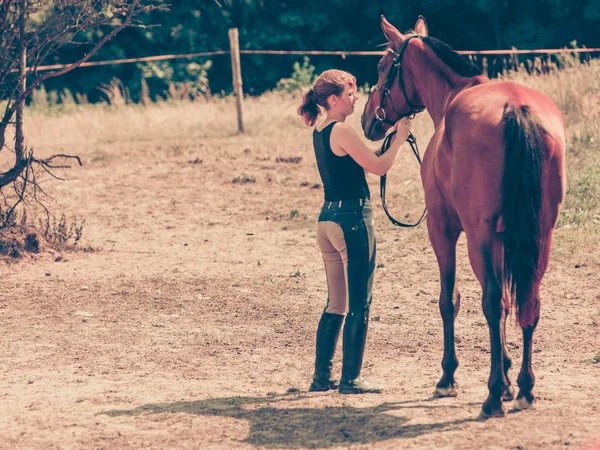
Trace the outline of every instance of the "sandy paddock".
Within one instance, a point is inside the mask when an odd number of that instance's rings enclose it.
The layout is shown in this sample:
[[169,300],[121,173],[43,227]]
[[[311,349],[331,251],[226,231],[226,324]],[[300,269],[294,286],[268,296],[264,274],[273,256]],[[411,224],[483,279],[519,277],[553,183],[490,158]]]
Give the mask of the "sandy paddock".
[[[542,316],[534,340],[537,406],[534,410],[510,413],[503,419],[476,420],[486,395],[490,361],[488,330],[481,308],[480,288],[468,264],[464,237],[459,242],[458,284],[463,300],[456,327],[460,392],[457,399],[431,399],[434,386],[441,374],[442,324],[437,305],[438,269],[423,226],[415,230],[396,229],[386,220],[378,200],[377,177],[369,177],[374,200],[378,243],[378,266],[363,375],[386,387],[383,395],[341,396],[336,393],[307,393],[313,366],[315,328],[326,298],[325,278],[315,239],[315,222],[323,195],[310,147],[310,131],[300,127],[292,113],[277,122],[265,112],[250,116],[247,135],[234,135],[231,116],[200,117],[203,105],[165,109],[162,120],[148,112],[141,123],[130,123],[126,112],[102,125],[88,119],[42,118],[29,135],[41,154],[70,149],[84,157],[85,167],[68,171],[69,182],[47,184],[58,203],[52,209],[85,219],[84,239],[96,252],[55,253],[51,251],[3,263],[0,297],[0,405],[0,448],[358,448],[381,449],[414,448],[591,448],[600,444],[599,284],[599,247],[573,248],[579,230],[558,229],[554,252],[542,291]],[[389,175],[389,204],[395,213],[418,217],[422,201],[416,164],[407,151]],[[512,381],[516,380],[522,349],[520,330],[511,322],[507,333],[513,362]],[[429,125],[426,116],[416,126],[417,135]]]

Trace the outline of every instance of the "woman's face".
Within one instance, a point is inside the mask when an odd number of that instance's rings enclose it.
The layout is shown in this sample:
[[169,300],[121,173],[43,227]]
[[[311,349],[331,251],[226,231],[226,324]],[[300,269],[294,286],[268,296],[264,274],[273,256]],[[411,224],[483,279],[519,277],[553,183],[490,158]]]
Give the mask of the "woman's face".
[[347,84],[343,92],[339,96],[335,96],[335,103],[333,106],[334,108],[345,116],[349,116],[353,113],[355,108],[355,104],[358,98],[356,86],[352,83],[353,84]]

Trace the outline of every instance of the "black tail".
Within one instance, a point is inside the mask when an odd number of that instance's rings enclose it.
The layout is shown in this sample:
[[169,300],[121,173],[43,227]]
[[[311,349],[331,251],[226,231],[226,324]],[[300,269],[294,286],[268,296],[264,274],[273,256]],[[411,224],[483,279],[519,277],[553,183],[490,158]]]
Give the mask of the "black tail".
[[516,107],[506,104],[503,112],[505,149],[505,169],[503,177],[502,197],[503,201],[502,216],[504,227],[503,237],[504,257],[504,277],[510,288],[512,300],[516,302],[518,319],[522,326],[534,324],[535,318],[530,316],[534,309],[525,307],[525,302],[532,300],[530,293],[534,280],[537,275],[541,247],[540,238],[540,216],[542,196],[543,146],[546,136],[546,132],[526,106]]

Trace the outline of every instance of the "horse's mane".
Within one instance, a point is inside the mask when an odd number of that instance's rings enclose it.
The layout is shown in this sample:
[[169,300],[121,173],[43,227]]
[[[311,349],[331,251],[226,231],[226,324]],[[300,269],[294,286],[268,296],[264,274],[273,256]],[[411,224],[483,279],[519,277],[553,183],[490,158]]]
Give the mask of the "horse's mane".
[[480,69],[465,58],[457,53],[449,46],[445,43],[437,39],[428,36],[421,39],[427,46],[431,48],[438,57],[455,72],[460,76],[468,78],[481,75],[482,74]]

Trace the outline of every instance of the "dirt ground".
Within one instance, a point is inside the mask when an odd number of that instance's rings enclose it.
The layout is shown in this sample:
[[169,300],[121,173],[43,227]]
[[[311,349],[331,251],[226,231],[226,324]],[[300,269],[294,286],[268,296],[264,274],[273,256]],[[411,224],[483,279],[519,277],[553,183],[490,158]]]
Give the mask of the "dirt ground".
[[[369,179],[374,200],[378,243],[378,266],[363,375],[386,388],[382,395],[341,396],[336,393],[306,393],[313,369],[314,340],[317,323],[326,299],[325,277],[315,239],[315,222],[323,195],[309,146],[310,130],[298,134],[305,142],[300,146],[264,144],[260,136],[223,135],[209,140],[196,136],[178,140],[103,142],[77,149],[86,165],[68,172],[69,182],[47,185],[59,202],[52,209],[85,218],[84,239],[96,252],[44,253],[1,263],[0,326],[0,448],[145,448],[252,449],[256,448],[461,449],[600,448],[600,317],[600,248],[585,249],[585,262],[559,246],[568,239],[568,230],[557,230],[554,256],[543,284],[541,320],[535,336],[536,409],[513,413],[509,403],[505,419],[476,420],[486,396],[490,362],[488,330],[480,305],[480,288],[468,265],[464,237],[459,242],[458,284],[463,300],[456,327],[460,392],[456,399],[432,399],[433,388],[441,374],[442,324],[437,305],[438,269],[423,226],[415,230],[396,229],[388,222],[380,208],[376,176]],[[390,174],[388,200],[393,212],[408,211],[414,219],[420,211],[419,180],[414,160],[406,154]],[[507,335],[513,360],[512,381],[516,380],[522,352],[520,331],[511,320]],[[335,369],[339,374],[340,354],[336,354]]]

